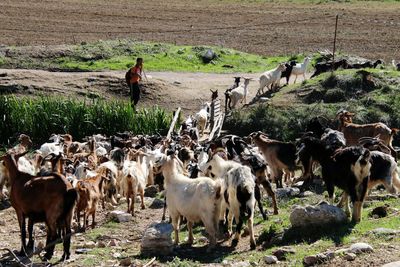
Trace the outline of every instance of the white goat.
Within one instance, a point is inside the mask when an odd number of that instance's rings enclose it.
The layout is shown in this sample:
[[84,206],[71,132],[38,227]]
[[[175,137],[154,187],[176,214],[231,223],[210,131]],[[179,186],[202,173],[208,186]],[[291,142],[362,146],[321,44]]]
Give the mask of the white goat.
[[197,113],[196,113],[195,117],[197,121],[197,128],[199,132],[202,136],[203,135],[205,128],[206,130],[209,114],[208,110],[210,109],[210,103],[206,102],[208,103],[205,103],[201,110]]
[[[220,177],[224,179],[224,195],[226,203],[224,204],[229,208],[228,221],[228,230],[230,235],[232,232],[232,226],[233,216],[235,217],[235,221],[237,225],[235,237],[232,241],[232,245],[235,246],[238,242],[240,236],[240,232],[243,224],[243,220],[245,216],[248,218],[248,226],[250,237],[250,245],[253,250],[256,246],[253,228],[254,209],[256,201],[255,196],[255,179],[249,167],[241,165],[242,164],[232,161],[226,161],[218,155],[214,155],[207,165],[207,174],[211,177]],[[225,210],[223,206],[221,210]]]
[[305,74],[308,66],[311,60],[311,57],[306,57],[303,62],[304,63],[298,63],[294,66],[293,67],[291,74],[292,75],[296,76],[295,77],[294,83],[296,82],[297,78],[297,76],[302,75],[304,80],[306,80],[306,78]]
[[209,236],[210,243],[208,250],[214,248],[216,244],[216,236],[218,232],[218,222],[222,198],[221,193],[221,185],[219,181],[215,181],[207,177],[200,177],[193,180],[182,174],[182,162],[174,155],[168,157],[164,155],[155,161],[156,167],[159,163],[162,167],[162,172],[165,178],[164,182],[166,190],[166,201],[175,234],[174,242],[177,246],[179,242],[179,230],[180,216],[187,218],[187,225],[189,234],[187,243],[192,244],[194,240],[192,229],[195,222],[201,221],[204,225]]
[[264,88],[270,86],[271,86],[270,90],[272,90],[275,88],[279,87],[282,73],[286,68],[284,64],[282,63],[281,63],[274,69],[265,72],[260,76],[259,80],[260,86],[258,90],[257,95],[263,94],[264,92]]
[[229,96],[231,100],[232,108],[235,108],[236,106],[239,102],[240,101],[244,104],[246,104],[246,100],[248,89],[247,90],[251,78],[244,78],[244,83],[240,85],[234,89],[229,92],[228,93]]
[[124,195],[126,196],[128,208],[127,207],[127,212],[134,215],[134,206],[136,198],[136,194],[139,193],[141,200],[141,208],[143,209],[145,208],[144,201],[144,191],[146,184],[145,180],[145,176],[142,171],[140,166],[137,162],[125,160],[122,172],[121,187]]

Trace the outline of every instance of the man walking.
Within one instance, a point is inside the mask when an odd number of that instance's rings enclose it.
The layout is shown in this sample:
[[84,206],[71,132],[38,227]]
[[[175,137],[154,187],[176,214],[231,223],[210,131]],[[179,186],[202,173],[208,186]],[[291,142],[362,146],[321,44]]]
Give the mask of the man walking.
[[142,80],[143,66],[143,58],[137,58],[135,66],[130,69],[128,73],[129,78],[130,92],[130,98],[132,107],[136,106],[140,98],[140,92],[139,81]]

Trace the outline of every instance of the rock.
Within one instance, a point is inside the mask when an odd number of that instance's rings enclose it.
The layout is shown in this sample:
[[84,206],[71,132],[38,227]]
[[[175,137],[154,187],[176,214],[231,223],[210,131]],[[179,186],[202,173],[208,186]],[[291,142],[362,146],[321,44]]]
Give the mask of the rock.
[[267,264],[274,264],[278,262],[278,258],[275,256],[269,255],[264,257],[264,262]]
[[289,254],[295,254],[295,250],[291,248],[285,248],[283,247],[278,249],[271,253],[275,256],[276,256],[279,261],[286,260],[286,255]]
[[321,253],[319,253],[315,256],[317,257],[317,262],[320,263],[324,262],[328,260],[328,258],[325,254]]
[[207,238],[203,236],[204,237],[199,237],[197,240],[198,243],[206,244],[208,241],[208,239]]
[[92,249],[96,247],[96,243],[92,241],[89,241],[84,244],[84,248],[87,248]]
[[350,252],[346,252],[344,256],[344,259],[348,261],[354,261],[356,257],[356,254]]
[[303,262],[304,266],[313,266],[313,265],[317,264],[318,260],[318,258],[314,255],[310,255],[312,256],[307,256],[303,258]]
[[395,235],[400,233],[400,231],[398,230],[391,229],[387,228],[377,228],[371,231],[370,232],[377,235]]
[[290,187],[286,187],[284,188],[278,188],[276,191],[276,197],[280,199],[286,198],[295,197],[300,195],[300,190],[298,188]]
[[336,254],[335,256],[335,252],[331,251],[328,251],[324,253],[328,260],[333,260],[331,259],[335,258]]
[[329,205],[326,203],[322,203],[316,206],[308,206],[304,207],[298,206],[295,207],[290,215],[290,221],[293,227],[310,227],[310,225],[322,226],[323,225],[336,224],[334,225],[346,223],[348,219],[344,211],[338,207]]
[[363,253],[373,252],[373,248],[369,244],[360,242],[361,243],[356,243],[350,246],[350,250],[348,250],[352,253],[358,254]]
[[154,199],[150,205],[149,204],[149,208],[154,209],[160,209],[164,207],[164,201],[156,198],[154,198]]
[[78,249],[76,249],[75,252],[77,254],[85,254],[91,251],[93,249],[80,248]]
[[121,256],[121,253],[117,252],[113,254],[113,258],[117,258],[115,259],[121,258],[122,254]]
[[129,266],[133,263],[132,262],[130,258],[126,258],[121,260],[120,261],[120,266]]
[[158,185],[151,185],[145,188],[144,196],[147,197],[155,198],[159,190],[158,189]]
[[206,53],[203,53],[201,57],[204,64],[205,62],[205,64],[209,63],[216,58],[217,58],[217,54],[211,49],[209,49],[204,52]]
[[3,220],[0,220],[0,226],[5,226],[6,224],[7,223]]
[[370,215],[371,217],[382,218],[387,216],[388,214],[388,206],[380,206],[375,208],[374,208],[371,213]]
[[171,234],[173,229],[171,224],[163,223],[152,223],[145,231],[141,243],[141,254],[148,255],[167,255],[171,253],[173,249],[173,243],[171,238]]
[[134,217],[130,214],[119,210],[114,210],[109,213],[108,216],[110,219],[120,223],[124,222],[128,222],[132,220],[133,218]]
[[350,250],[347,248],[341,248],[343,249],[339,249],[334,252],[336,256],[339,256],[344,254],[348,252]]
[[96,243],[96,247],[101,248],[105,248],[106,246],[106,245],[103,241],[99,241]]
[[110,240],[110,242],[108,244],[109,247],[116,247],[118,244],[116,240],[114,239]]
[[398,261],[394,262],[388,263],[382,266],[383,267],[396,267],[400,266],[400,261]]
[[234,66],[229,64],[225,64],[221,66],[224,68],[234,68]]
[[303,197],[309,197],[315,195],[313,192],[309,191],[307,191],[300,193],[300,195],[298,196]]

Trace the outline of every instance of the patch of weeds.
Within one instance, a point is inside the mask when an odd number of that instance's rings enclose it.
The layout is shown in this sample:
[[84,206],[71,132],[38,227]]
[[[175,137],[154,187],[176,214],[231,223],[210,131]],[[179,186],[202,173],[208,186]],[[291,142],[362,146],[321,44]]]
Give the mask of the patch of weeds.
[[174,257],[173,261],[167,262],[167,266],[172,267],[193,267],[200,266],[200,263],[195,261],[183,260],[177,257]]

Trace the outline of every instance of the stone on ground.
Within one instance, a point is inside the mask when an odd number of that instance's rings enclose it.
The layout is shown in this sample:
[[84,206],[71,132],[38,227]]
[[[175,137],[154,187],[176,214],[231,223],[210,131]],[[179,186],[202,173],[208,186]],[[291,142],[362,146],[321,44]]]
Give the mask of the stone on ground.
[[112,220],[120,223],[124,222],[128,222],[132,220],[133,218],[134,217],[130,214],[119,210],[113,210],[115,211],[111,211],[108,215],[108,217]]
[[153,223],[146,229],[141,242],[141,254],[148,255],[166,255],[170,254],[173,250],[173,243],[171,238],[171,234],[173,230],[171,224],[163,223]]
[[364,253],[373,252],[373,247],[366,243],[359,242],[361,243],[356,243],[350,246],[350,252],[353,253],[357,254]]

